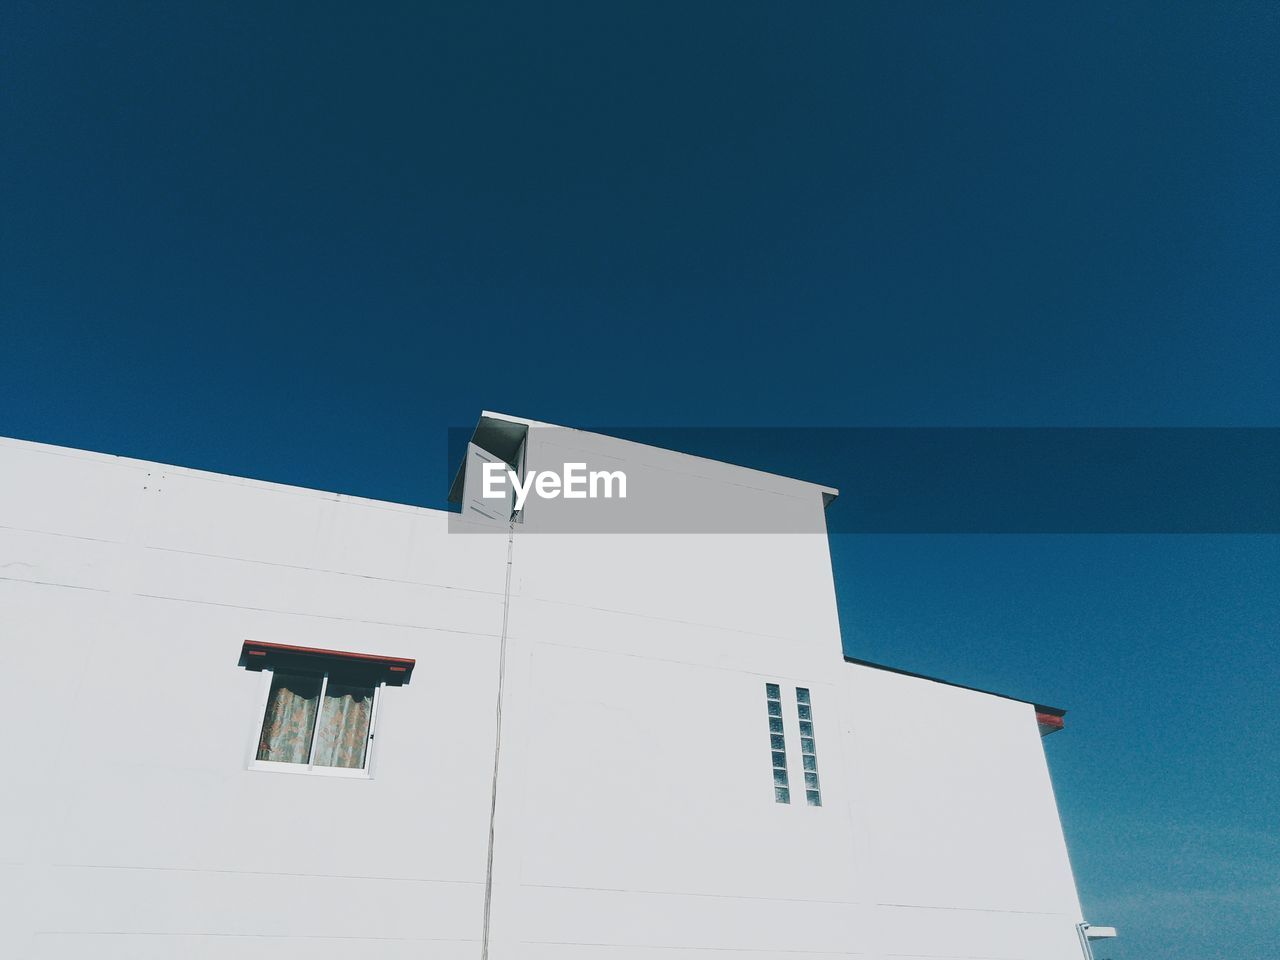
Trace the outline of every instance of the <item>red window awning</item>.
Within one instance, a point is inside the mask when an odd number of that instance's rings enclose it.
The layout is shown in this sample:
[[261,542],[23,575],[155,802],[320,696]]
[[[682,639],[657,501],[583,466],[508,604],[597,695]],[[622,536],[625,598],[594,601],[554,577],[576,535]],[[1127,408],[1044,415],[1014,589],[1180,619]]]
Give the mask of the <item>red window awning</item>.
[[409,681],[416,661],[411,659],[259,641],[245,640],[241,649],[240,666],[251,670],[274,669],[322,672],[326,670],[339,669],[360,675],[365,678],[393,685],[402,685]]

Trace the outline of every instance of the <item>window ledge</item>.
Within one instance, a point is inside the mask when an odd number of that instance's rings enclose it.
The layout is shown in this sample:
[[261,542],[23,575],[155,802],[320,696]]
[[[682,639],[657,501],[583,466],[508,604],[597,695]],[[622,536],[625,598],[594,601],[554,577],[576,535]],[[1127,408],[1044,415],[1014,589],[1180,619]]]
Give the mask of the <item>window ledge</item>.
[[373,778],[367,769],[320,766],[310,766],[306,764],[259,760],[255,759],[249,763],[247,770],[255,772],[265,772],[361,780],[372,780]]

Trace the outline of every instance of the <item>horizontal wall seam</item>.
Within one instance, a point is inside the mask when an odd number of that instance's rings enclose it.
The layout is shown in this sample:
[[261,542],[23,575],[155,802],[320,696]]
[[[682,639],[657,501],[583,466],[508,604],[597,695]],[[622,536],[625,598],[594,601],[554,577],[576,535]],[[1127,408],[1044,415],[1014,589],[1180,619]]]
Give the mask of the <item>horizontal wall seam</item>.
[[295,564],[254,558],[186,550],[179,548],[145,544],[138,544],[123,540],[101,538],[37,529],[0,525],[0,530],[43,536],[77,540],[196,557],[259,565],[292,570],[409,586],[418,586],[465,593],[472,593],[497,599],[502,597],[502,591],[448,585],[427,581],[419,581]]
[[[244,870],[144,865],[53,863],[48,868],[65,869],[154,871],[241,876],[255,876],[333,880],[365,880],[395,882],[473,885],[482,885],[483,880],[473,880],[419,877],[394,877],[370,875],[341,875],[276,871]],[[32,865],[44,868],[43,863]]]
[[262,607],[189,598],[139,593],[131,593],[127,595],[140,598],[181,603],[190,603],[288,616],[306,617],[344,623],[350,623],[401,628],[442,633],[498,639],[498,633],[466,631],[426,625],[357,618]]

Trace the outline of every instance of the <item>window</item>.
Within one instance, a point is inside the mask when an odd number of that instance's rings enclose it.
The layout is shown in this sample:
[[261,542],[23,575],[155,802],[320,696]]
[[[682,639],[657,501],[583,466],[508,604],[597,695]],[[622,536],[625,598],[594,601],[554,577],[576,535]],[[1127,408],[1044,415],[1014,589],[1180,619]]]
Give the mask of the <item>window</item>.
[[319,766],[363,769],[372,732],[373,709],[378,687],[344,682],[340,676],[327,671],[321,675],[274,672],[256,755],[258,761],[297,763]]
[[814,735],[810,689],[805,688],[796,688],[797,711],[801,738],[802,767],[805,784],[806,800],[809,806],[822,806],[820,785],[816,761],[816,748]]
[[783,728],[781,695],[779,684],[766,683],[766,697],[769,728],[775,802],[789,804],[790,797],[785,740]]
[[351,776],[367,776],[380,694],[388,683],[399,685],[408,681],[414,661],[264,643],[246,642],[242,650],[241,665],[270,675],[251,766],[256,769],[278,769],[293,772],[317,772]]

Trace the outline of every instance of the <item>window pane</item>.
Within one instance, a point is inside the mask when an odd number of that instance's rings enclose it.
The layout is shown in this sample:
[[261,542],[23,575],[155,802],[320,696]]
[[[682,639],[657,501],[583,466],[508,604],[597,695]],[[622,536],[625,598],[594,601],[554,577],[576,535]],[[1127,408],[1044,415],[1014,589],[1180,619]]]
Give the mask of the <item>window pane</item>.
[[371,718],[374,690],[373,686],[357,686],[336,681],[331,677],[326,689],[316,742],[314,765],[350,768],[363,768]]
[[782,803],[789,803],[789,789],[786,750],[779,685],[775,683],[766,683],[768,719],[769,723],[773,781],[775,786],[775,801]]
[[796,688],[797,712],[801,735],[802,767],[805,785],[805,793],[808,806],[821,807],[820,787],[817,769],[810,690],[806,688]]
[[291,674],[276,672],[273,676],[256,759],[292,763],[307,763],[314,728],[322,678],[318,676]]

